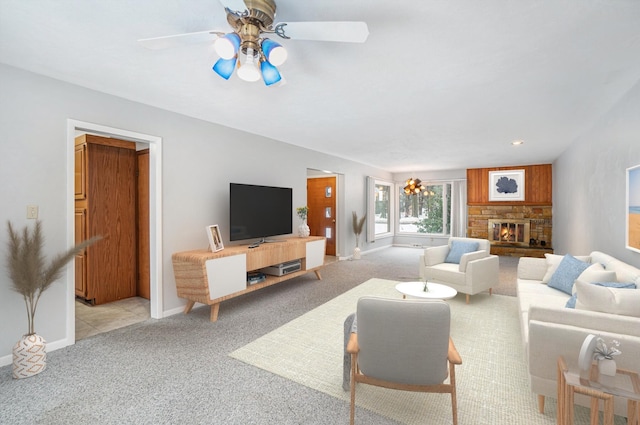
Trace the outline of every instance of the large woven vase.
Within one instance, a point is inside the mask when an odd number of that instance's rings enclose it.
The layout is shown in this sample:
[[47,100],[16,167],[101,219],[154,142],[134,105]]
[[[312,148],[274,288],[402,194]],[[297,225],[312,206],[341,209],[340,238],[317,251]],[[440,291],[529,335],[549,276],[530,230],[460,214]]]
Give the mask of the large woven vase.
[[13,378],[18,379],[31,377],[45,370],[46,366],[46,341],[40,336],[36,334],[29,334],[22,337],[13,348]]

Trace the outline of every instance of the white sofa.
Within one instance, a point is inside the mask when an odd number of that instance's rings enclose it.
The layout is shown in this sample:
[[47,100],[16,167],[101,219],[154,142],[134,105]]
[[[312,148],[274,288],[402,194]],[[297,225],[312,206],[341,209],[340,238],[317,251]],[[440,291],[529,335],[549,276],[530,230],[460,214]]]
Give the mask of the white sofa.
[[[584,282],[576,283],[571,292],[578,293],[575,309],[564,307],[572,296],[544,283],[553,273],[553,264],[557,265],[561,256],[547,254],[547,258],[522,257],[519,261],[517,273],[517,291],[522,340],[530,375],[531,390],[538,395],[539,412],[544,412],[544,396],[557,397],[557,358],[562,354],[570,369],[577,370],[577,357],[585,337],[589,334],[601,336],[605,341],[618,340],[622,354],[615,358],[618,367],[640,371],[640,289],[611,289]],[[577,257],[591,264],[601,263],[603,271],[593,273],[588,277],[589,270],[601,267],[596,265],[582,272],[577,280],[582,281],[600,282],[598,274],[606,281],[633,282],[640,288],[640,270],[609,255],[595,251],[583,258]],[[623,299],[624,306],[620,307],[619,303],[601,298],[595,302],[583,291],[594,288]],[[616,398],[615,413],[627,417],[626,403]],[[589,407],[588,399],[576,397],[576,403]],[[621,315],[620,308],[627,308]],[[580,302],[582,293],[584,303]]]
[[[490,242],[485,239],[450,237],[447,245],[426,248],[420,258],[419,273],[420,279],[447,285],[466,295],[466,302],[469,303],[469,296],[488,290],[491,294],[491,288],[499,283],[499,260],[498,256],[490,254]],[[465,244],[477,244],[477,250],[473,252],[467,252],[460,256],[459,263],[450,263],[445,261],[455,241]]]

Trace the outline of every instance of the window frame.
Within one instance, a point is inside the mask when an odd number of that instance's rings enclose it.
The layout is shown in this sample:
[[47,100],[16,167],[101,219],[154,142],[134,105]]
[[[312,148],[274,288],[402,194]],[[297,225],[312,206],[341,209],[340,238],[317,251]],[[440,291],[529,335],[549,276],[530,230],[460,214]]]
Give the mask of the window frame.
[[[376,239],[380,239],[384,238],[393,237],[395,233],[395,221],[396,223],[395,215],[397,201],[394,194],[396,191],[396,183],[380,179],[374,179],[375,196],[373,198],[374,226],[374,234]],[[375,232],[375,221],[377,201],[376,199],[378,191],[377,186],[384,186],[389,188],[389,196],[387,212],[388,212],[388,231],[380,233]]]
[[[405,184],[404,182],[396,184],[397,199],[395,227],[395,233],[399,236],[424,237],[450,237],[451,233],[451,203],[450,199],[452,195],[453,187],[453,180],[444,180],[440,181],[423,181],[422,183],[425,187],[434,186],[442,186],[442,198],[443,196],[442,205],[443,210],[442,225],[443,233],[427,233],[403,231],[401,230],[400,221],[401,214],[400,207],[401,207],[400,196],[410,196],[405,194],[403,188]],[[449,191],[446,190],[446,185],[449,185]]]

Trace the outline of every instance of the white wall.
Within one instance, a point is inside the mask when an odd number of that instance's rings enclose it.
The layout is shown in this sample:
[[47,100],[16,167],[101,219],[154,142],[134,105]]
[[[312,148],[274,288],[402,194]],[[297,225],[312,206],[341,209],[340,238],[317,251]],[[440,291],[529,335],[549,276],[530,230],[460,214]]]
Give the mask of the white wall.
[[611,111],[593,125],[592,129],[579,137],[553,164],[553,228],[554,252],[561,254],[570,253],[576,255],[586,254],[595,250],[604,252],[640,268],[640,254],[625,249],[626,191],[626,168],[640,164],[640,81],[616,105]]
[[[391,179],[391,174],[378,169],[177,114],[150,107],[9,67],[0,64],[0,82],[2,89],[0,100],[0,193],[1,207],[0,252],[4,263],[7,234],[5,224],[8,219],[18,227],[33,223],[26,219],[26,205],[37,204],[46,237],[46,253],[48,257],[66,248],[67,222],[67,168],[74,165],[67,163],[67,118],[161,137],[163,149],[162,196],[163,243],[162,247],[163,311],[175,310],[185,303],[176,296],[171,260],[172,252],[207,247],[205,225],[220,223],[225,244],[228,244],[228,183],[233,182],[293,187],[295,206],[306,204],[306,183],[307,169],[326,169],[344,175],[345,190],[341,197],[344,202],[338,228],[350,230],[351,211],[365,209],[364,187],[366,175],[376,175]],[[9,289],[10,283],[4,267],[0,269],[0,365],[10,362],[11,347],[27,329],[25,309],[22,297]],[[41,299],[36,317],[36,331],[50,343],[67,339],[65,322],[67,310],[65,284],[70,276],[64,276]],[[356,243],[352,232],[346,230],[340,239],[339,252],[351,252]]]

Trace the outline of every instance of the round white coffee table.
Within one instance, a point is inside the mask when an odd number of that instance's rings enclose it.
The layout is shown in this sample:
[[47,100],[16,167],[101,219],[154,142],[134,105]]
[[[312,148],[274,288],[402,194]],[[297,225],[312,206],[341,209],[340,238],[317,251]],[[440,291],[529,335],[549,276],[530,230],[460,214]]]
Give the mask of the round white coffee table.
[[457,292],[455,289],[445,285],[437,283],[428,282],[427,285],[428,290],[424,292],[425,282],[402,282],[396,285],[396,290],[403,294],[403,299],[408,296],[425,299],[441,299],[443,300],[450,299],[456,296]]

